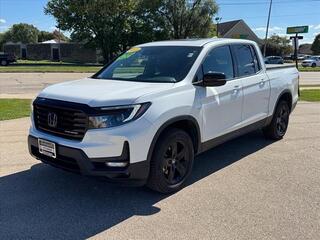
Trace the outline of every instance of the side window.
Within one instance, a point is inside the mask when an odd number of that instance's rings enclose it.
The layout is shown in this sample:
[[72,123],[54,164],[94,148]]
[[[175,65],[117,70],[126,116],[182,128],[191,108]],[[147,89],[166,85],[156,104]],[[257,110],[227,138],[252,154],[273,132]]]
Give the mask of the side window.
[[251,45],[251,49],[254,60],[256,71],[257,72],[259,72],[261,69],[260,61],[259,61],[257,53],[254,47],[252,46]]
[[224,73],[226,77],[227,80],[230,79],[234,78],[233,62],[229,46],[223,46],[221,47],[217,47],[210,51],[205,60],[203,63],[203,71],[204,73],[217,72]]
[[251,52],[250,45],[234,45],[233,47],[235,54],[237,58],[237,65],[239,77],[247,76],[255,74],[255,63]]

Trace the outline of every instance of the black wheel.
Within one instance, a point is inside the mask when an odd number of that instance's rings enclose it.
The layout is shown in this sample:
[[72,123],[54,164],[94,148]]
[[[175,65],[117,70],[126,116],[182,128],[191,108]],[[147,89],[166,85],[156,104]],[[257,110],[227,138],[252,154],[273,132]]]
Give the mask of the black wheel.
[[7,66],[8,64],[7,60],[1,60],[1,66]]
[[311,67],[314,67],[312,68],[316,67],[316,63],[312,63]]
[[160,138],[156,144],[154,153],[153,153],[150,165],[150,172],[148,181],[147,186],[153,190],[163,193],[171,193],[180,190],[183,186],[187,178],[190,174],[192,170],[194,157],[194,152],[193,145],[192,141],[190,137],[185,131],[178,129],[173,128],[166,131]]
[[277,140],[282,139],[285,134],[286,133],[289,121],[290,110],[287,102],[285,101],[280,101],[273,116],[271,123],[266,127],[263,130],[265,136],[270,139]]

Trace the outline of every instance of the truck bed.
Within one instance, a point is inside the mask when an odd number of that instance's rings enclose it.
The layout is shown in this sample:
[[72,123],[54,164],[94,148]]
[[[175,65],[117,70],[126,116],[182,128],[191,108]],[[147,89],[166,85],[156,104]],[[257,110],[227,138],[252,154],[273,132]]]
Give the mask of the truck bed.
[[267,71],[272,70],[287,68],[294,68],[296,67],[295,64],[291,64],[292,63],[288,64],[268,64],[264,65],[266,66],[266,69]]

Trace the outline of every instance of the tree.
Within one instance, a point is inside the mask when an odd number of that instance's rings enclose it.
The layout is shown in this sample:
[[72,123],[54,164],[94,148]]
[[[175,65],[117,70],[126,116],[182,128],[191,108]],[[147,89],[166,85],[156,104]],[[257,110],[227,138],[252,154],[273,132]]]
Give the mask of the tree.
[[[73,37],[76,36],[79,41],[81,39],[92,45],[101,49],[105,61],[109,61],[118,53],[127,49],[132,43],[129,44],[130,35],[132,35],[132,23],[136,23],[135,14],[139,1],[131,0],[100,0],[82,1],[60,0],[50,0],[45,9],[45,13],[53,15],[56,19],[60,28],[63,30],[67,30],[72,31]],[[135,41],[139,41],[136,37]]]
[[62,0],[49,0],[45,9],[45,13],[55,17],[61,29],[71,31],[71,38],[78,41],[85,42],[89,45],[100,48],[105,61],[107,62],[120,52],[124,51],[129,47],[143,42],[150,41],[176,38],[199,37],[207,37],[210,30],[212,22],[211,18],[217,11],[217,6],[214,0],[107,0],[84,0],[80,1]]
[[312,44],[311,49],[313,52],[313,54],[320,54],[320,34],[318,34],[315,38],[313,43]]
[[[268,56],[273,55],[284,56],[282,55],[290,54],[293,50],[291,44],[290,46],[290,41],[288,38],[279,36],[277,35],[273,35],[268,39],[267,44],[267,51],[266,51]],[[262,46],[262,50],[264,47],[265,46]]]
[[18,24],[14,24],[9,30],[5,32],[3,37],[5,42],[7,42],[9,41],[17,43],[18,42],[25,43],[34,43],[38,42],[38,38],[39,30],[35,27],[32,25],[31,25],[24,23],[20,23]]
[[59,31],[55,29],[53,32],[41,31],[39,32],[38,39],[39,42],[42,42],[54,39],[60,39],[60,40],[65,42],[69,41],[69,38],[65,36],[62,32],[59,32]]
[[217,13],[218,7],[214,0],[158,0],[154,1],[146,0],[142,2],[146,9],[150,11],[157,18],[161,17],[167,28],[168,29],[170,38],[177,39],[197,37],[207,37],[212,34],[212,30],[213,26],[212,20],[213,16]]
[[42,42],[47,41],[53,39],[54,39],[54,37],[53,33],[45,31],[40,31],[38,35],[38,42]]
[[56,29],[51,33],[53,34],[53,38],[56,39],[60,39],[60,40],[65,42],[69,41],[69,38],[64,35],[60,30],[60,32]]
[[5,42],[4,36],[5,34],[4,33],[0,33],[0,51],[3,51],[3,45]]

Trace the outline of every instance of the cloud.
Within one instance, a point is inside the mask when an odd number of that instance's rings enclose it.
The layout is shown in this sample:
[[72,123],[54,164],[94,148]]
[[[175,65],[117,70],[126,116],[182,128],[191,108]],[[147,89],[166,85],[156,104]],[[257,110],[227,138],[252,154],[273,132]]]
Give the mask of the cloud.
[[258,28],[253,28],[254,31],[266,31],[266,28],[264,27],[256,27]]
[[[284,28],[276,26],[272,27],[269,27],[269,32],[276,32],[283,31],[284,29]],[[266,27],[256,27],[258,28],[253,28],[254,31],[259,31],[264,32],[266,31]]]
[[0,26],[0,33],[4,32],[9,29],[9,26],[1,25]]
[[0,17],[0,24],[2,24],[6,23],[6,20],[5,19],[1,19]]

